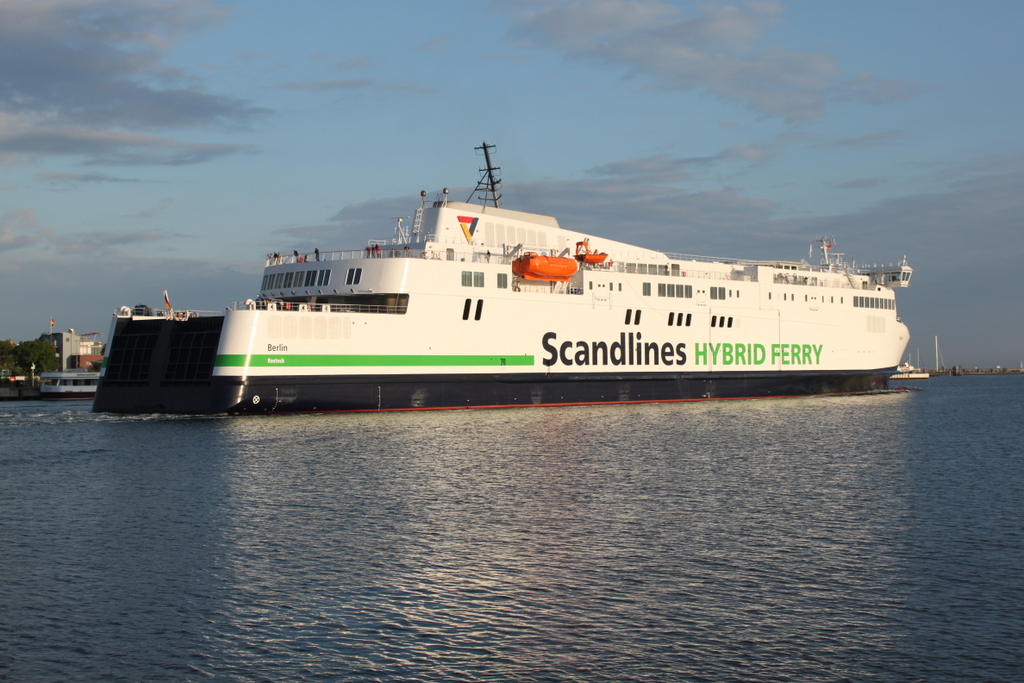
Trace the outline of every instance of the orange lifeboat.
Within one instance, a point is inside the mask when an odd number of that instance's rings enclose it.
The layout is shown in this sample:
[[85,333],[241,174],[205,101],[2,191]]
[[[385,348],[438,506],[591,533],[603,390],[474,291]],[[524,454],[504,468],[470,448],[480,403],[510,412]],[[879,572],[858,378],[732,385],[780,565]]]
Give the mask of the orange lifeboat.
[[576,259],[582,263],[593,264],[599,264],[604,262],[608,258],[608,253],[599,253],[590,249],[589,240],[585,240],[576,243]]
[[566,282],[571,279],[577,269],[576,262],[570,258],[542,256],[533,252],[529,252],[512,261],[512,270],[514,274],[526,280],[536,280]]

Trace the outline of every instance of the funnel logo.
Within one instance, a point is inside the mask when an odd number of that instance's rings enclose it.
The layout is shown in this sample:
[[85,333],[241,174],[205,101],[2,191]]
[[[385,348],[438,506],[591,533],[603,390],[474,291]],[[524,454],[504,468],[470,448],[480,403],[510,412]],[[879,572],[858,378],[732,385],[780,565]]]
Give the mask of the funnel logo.
[[472,240],[476,230],[479,218],[477,217],[458,216],[458,220],[468,242],[472,242]]

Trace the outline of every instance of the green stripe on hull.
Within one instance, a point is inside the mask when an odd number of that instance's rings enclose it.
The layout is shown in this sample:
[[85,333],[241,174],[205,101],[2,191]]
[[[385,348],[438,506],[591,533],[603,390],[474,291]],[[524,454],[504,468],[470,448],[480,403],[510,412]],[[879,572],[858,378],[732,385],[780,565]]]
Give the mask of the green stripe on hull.
[[534,359],[533,355],[500,356],[478,355],[324,355],[302,354],[263,355],[224,354],[216,356],[216,367],[380,367],[473,366],[534,366]]

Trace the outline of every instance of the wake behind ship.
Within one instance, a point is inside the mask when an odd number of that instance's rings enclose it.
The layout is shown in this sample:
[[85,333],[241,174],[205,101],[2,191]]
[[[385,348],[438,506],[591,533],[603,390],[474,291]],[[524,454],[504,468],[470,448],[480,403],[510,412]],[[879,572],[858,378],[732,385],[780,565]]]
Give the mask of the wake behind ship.
[[214,313],[169,308],[123,307],[115,314],[93,410],[99,412],[211,414],[323,412],[573,405],[793,396],[884,390],[910,339],[896,312],[895,289],[908,286],[913,271],[906,263],[874,269],[853,269],[833,249],[832,239],[820,239],[821,262],[726,259],[664,253],[563,228],[553,218],[501,208],[497,171],[486,142],[481,148],[487,163],[474,194],[482,203],[449,202],[447,189],[431,202],[423,191],[411,228],[399,221],[393,237],[351,250],[267,255],[259,295]]

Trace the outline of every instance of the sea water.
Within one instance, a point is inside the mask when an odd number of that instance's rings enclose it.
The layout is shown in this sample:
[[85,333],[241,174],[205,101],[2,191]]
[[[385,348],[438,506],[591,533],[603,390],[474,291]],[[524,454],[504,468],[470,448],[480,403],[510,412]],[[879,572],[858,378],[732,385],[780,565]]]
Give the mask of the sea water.
[[860,396],[598,407],[217,418],[93,415],[88,403],[0,403],[0,680],[19,681],[1024,681],[1024,376],[937,378],[912,384],[919,390]]

